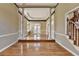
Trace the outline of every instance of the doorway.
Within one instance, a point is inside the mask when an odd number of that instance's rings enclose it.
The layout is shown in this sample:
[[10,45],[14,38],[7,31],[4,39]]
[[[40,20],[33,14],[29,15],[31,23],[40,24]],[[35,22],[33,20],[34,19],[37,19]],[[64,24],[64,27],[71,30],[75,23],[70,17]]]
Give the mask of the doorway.
[[41,27],[39,23],[38,23],[34,25],[34,30],[33,28],[34,32],[33,30],[34,37],[34,40],[40,40],[40,27]]
[[[21,21],[20,21],[20,25],[19,28],[20,28],[20,31],[19,31],[20,33],[19,33],[20,34],[19,37],[21,37],[22,40],[39,40],[40,39],[40,40],[54,40],[54,14],[51,15],[51,13],[53,13],[54,12],[54,9],[46,8],[43,9],[43,8],[25,8],[24,9],[22,8],[20,10],[22,10],[22,13],[20,18]],[[39,11],[40,13],[35,13],[36,11]],[[40,14],[41,12],[41,10],[44,15]],[[29,17],[33,19],[28,19]],[[24,16],[27,14],[27,17]],[[42,19],[45,18],[45,19]],[[37,16],[39,16],[37,17]],[[29,10],[30,10],[30,11]],[[46,10],[46,11],[45,11]],[[27,11],[28,11],[28,12]],[[44,12],[44,13],[43,12]],[[42,16],[41,15],[42,15]],[[31,16],[31,17],[30,16]],[[33,16],[33,17],[32,17]],[[43,17],[42,16],[43,16]],[[48,16],[48,17],[47,16]],[[47,18],[46,17],[47,17]]]

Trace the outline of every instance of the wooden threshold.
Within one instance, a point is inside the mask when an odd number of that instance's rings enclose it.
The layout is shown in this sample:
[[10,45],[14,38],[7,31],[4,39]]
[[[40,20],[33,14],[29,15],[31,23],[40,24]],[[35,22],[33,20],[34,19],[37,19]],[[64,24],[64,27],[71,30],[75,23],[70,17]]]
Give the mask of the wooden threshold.
[[20,40],[17,42],[55,42],[55,40]]

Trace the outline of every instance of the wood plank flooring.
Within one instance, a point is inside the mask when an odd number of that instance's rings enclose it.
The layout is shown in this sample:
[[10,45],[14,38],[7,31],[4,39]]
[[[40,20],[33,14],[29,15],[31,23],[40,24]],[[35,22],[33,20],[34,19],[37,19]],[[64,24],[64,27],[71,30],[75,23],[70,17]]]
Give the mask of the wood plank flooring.
[[17,43],[10,47],[4,51],[0,53],[0,56],[73,56],[73,55],[59,45],[55,42],[17,42]]

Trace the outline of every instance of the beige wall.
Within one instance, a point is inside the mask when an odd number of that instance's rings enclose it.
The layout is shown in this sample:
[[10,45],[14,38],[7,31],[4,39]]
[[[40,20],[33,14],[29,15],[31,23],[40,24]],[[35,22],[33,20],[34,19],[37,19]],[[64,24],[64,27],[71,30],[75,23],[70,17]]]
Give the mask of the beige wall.
[[41,34],[46,34],[46,22],[41,22]]
[[[0,3],[0,52],[4,49],[6,49],[4,48],[10,45],[16,41],[18,37],[18,33],[19,27],[18,29],[19,25],[19,20],[17,10],[18,10],[14,4],[4,3]],[[9,35],[8,36],[8,34],[9,34]]]
[[0,4],[0,34],[6,34],[11,33],[18,32],[18,17],[17,10],[15,6],[16,5],[10,4]]
[[74,55],[79,55],[79,51],[77,51],[69,41],[69,39],[67,39],[67,37],[62,34],[65,34],[65,14],[69,11],[78,6],[79,6],[79,4],[75,3],[60,3],[57,7],[55,11],[55,31],[56,35],[55,33],[55,39],[58,43],[62,45],[66,48],[71,52],[73,52]]

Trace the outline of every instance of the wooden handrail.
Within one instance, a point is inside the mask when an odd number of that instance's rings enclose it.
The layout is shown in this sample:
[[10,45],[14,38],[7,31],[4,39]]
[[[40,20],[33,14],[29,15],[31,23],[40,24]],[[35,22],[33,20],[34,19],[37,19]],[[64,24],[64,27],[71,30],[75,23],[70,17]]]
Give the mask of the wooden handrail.
[[[70,22],[76,26],[77,24],[75,22],[71,21],[68,22]],[[77,29],[79,29],[78,27]]]
[[69,21],[71,23],[70,26],[68,25],[71,30],[70,33],[71,31],[71,36],[70,34],[72,41],[73,39],[73,43],[78,46],[79,46],[79,28],[76,27],[77,24],[74,22],[70,20],[66,23],[69,24]]

